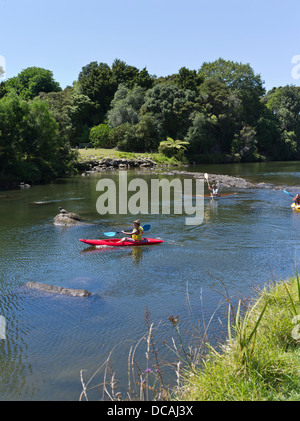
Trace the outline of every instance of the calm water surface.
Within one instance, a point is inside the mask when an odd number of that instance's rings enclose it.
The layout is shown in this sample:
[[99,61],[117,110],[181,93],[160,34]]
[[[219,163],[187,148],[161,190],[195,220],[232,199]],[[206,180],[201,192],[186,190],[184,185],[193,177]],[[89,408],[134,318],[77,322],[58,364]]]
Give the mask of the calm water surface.
[[[205,199],[204,222],[198,226],[186,226],[182,215],[139,215],[142,224],[151,223],[151,230],[147,236],[163,238],[166,243],[152,247],[112,248],[95,249],[78,242],[78,238],[101,238],[104,232],[129,228],[134,216],[99,215],[96,210],[96,201],[99,196],[96,185],[100,175],[86,177],[76,177],[44,186],[34,186],[27,190],[0,192],[0,314],[6,318],[6,339],[0,340],[0,400],[77,400],[81,391],[80,372],[83,368],[86,381],[104,361],[114,346],[111,362],[119,380],[119,388],[124,391],[127,385],[127,360],[129,348],[146,333],[145,310],[151,312],[151,320],[157,328],[155,336],[161,357],[169,359],[173,356],[162,343],[164,339],[171,345],[175,334],[168,320],[169,315],[179,315],[181,331],[191,331],[193,323],[208,321],[218,307],[226,288],[231,297],[251,296],[256,285],[262,286],[272,279],[287,278],[295,273],[295,257],[300,255],[298,236],[300,225],[300,214],[290,210],[291,198],[279,190],[259,189],[238,191],[237,195],[215,201]],[[192,167],[191,171],[229,174],[244,177],[252,181],[273,183],[287,188],[300,185],[299,163],[271,163],[267,164],[254,164]],[[53,285],[74,288],[85,288],[93,293],[89,298],[69,297],[28,290],[23,286],[27,281],[45,282]],[[73,227],[53,226],[53,218],[58,212],[58,205],[79,214],[90,224]],[[227,329],[219,323],[226,311],[224,307],[211,323],[210,334],[212,338]],[[142,369],[145,362],[145,345],[138,349],[136,356]],[[100,387],[89,391],[89,399],[101,399]],[[92,386],[102,382],[103,370],[92,382]],[[111,177],[117,181],[118,173],[105,173],[102,177]],[[195,342],[196,338],[187,334],[186,340]],[[32,203],[37,201],[49,201],[41,206]],[[150,175],[144,175],[145,179],[150,181]]]

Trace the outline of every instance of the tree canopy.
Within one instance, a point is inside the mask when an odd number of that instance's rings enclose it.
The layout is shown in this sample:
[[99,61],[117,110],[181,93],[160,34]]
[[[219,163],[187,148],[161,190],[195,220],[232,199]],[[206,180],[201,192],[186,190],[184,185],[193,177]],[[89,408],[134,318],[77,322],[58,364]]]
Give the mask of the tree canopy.
[[239,162],[266,159],[300,159],[300,87],[293,86],[275,87],[266,93],[261,76],[255,73],[250,65],[220,58],[212,63],[205,62],[196,70],[183,67],[175,74],[157,77],[149,74],[146,68],[139,69],[117,58],[110,67],[107,63],[94,61],[83,67],[73,85],[62,90],[51,71],[36,67],[29,67],[14,77],[0,82],[0,170],[2,175],[30,168],[31,177],[39,172],[58,173],[66,170],[74,158],[72,148],[86,142],[107,147],[116,147],[123,150],[140,152],[160,150],[166,153],[183,157],[183,152],[189,160],[201,162]]

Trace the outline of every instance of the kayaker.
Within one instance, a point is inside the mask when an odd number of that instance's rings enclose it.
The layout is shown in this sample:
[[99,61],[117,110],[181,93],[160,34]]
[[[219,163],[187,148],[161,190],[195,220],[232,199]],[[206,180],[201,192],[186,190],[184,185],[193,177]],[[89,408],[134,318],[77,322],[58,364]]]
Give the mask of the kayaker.
[[300,196],[298,193],[293,199],[294,203],[295,201],[295,206],[299,206],[300,204]]
[[123,242],[128,241],[141,241],[143,232],[143,228],[140,226],[140,222],[139,220],[135,220],[133,224],[134,227],[132,232],[126,232],[122,230],[122,233],[126,235],[128,235],[131,237],[125,237],[120,240],[121,241]]
[[216,185],[214,184],[212,185],[212,189],[208,183],[208,188],[211,192],[211,196],[214,197],[219,196],[218,189]]

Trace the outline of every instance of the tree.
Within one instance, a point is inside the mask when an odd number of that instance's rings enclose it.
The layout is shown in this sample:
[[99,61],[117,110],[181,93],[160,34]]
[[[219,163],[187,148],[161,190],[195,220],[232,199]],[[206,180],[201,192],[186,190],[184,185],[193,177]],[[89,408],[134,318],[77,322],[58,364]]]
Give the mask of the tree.
[[236,134],[234,140],[232,144],[233,153],[240,154],[242,161],[253,161],[258,159],[257,146],[256,133],[253,127],[248,126],[244,126],[241,130],[239,134]]
[[199,74],[196,70],[190,70],[185,67],[182,67],[179,71],[177,76],[176,74],[175,82],[180,89],[188,89],[192,91],[197,91],[198,87],[203,83],[204,79],[204,77]]
[[73,105],[73,98],[74,90],[72,87],[68,87],[63,90],[58,92],[42,93],[39,96],[40,99],[45,102],[49,104],[49,110],[51,111],[52,115],[58,124],[58,136],[66,143],[70,141],[72,134],[72,122],[70,114],[70,110]]
[[184,139],[190,142],[189,154],[203,154],[205,155],[215,153],[230,153],[232,140],[236,132],[240,130],[238,121],[241,101],[232,93],[227,85],[220,81],[212,79],[207,79],[201,85],[198,90],[198,96],[197,101],[199,110],[191,116],[191,124]]
[[111,108],[107,114],[107,118],[111,127],[116,127],[127,122],[134,125],[138,123],[140,110],[144,102],[144,89],[136,85],[133,89],[129,89],[126,85],[122,83],[119,86],[111,103]]
[[199,154],[208,154],[212,152],[212,149],[215,142],[214,135],[216,120],[217,119],[213,116],[210,117],[203,113],[196,113],[188,130],[187,134],[184,139],[189,143],[189,147],[188,152],[190,155]]
[[176,85],[172,85],[165,83],[161,83],[146,92],[145,97],[145,102],[141,109],[141,114],[149,114],[152,116],[156,123],[159,136],[159,141],[163,141],[166,137],[181,138],[185,135],[190,123],[189,118],[191,112],[195,110],[196,106],[195,100],[196,94],[189,90],[179,89]]
[[55,176],[59,175],[63,175],[74,158],[74,155],[65,140],[58,136],[58,124],[52,115],[47,102],[43,101],[38,97],[31,101],[26,101],[22,99],[14,92],[10,92],[0,100],[0,159],[1,177],[6,177],[10,178],[14,177],[30,182],[48,181]]
[[280,132],[281,142],[277,144],[280,146],[281,159],[298,159],[300,156],[300,88],[292,85],[288,86],[275,88],[268,92],[263,101],[271,114],[274,121],[277,121],[277,126]]
[[90,99],[86,95],[80,94],[75,91],[72,93],[70,106],[68,109],[68,115],[71,122],[70,137],[69,139],[72,146],[76,146],[79,143],[87,143],[89,140],[89,135],[90,127],[92,127],[94,118],[93,117],[94,105]]
[[110,132],[111,131],[110,127],[106,124],[101,124],[97,126],[92,127],[90,131],[89,139],[94,146],[96,147],[107,148],[111,147]]
[[125,84],[127,87],[132,89],[136,85],[137,85],[143,88],[148,89],[152,88],[154,83],[154,78],[149,75],[148,71],[144,67],[141,71],[134,66],[127,65],[125,62],[119,59],[115,59],[112,65],[112,76],[117,85],[121,84]]
[[42,68],[34,67],[29,67],[18,74],[18,76],[8,79],[5,83],[5,88],[6,92],[13,90],[23,99],[27,100],[32,99],[40,94],[40,92],[57,92],[61,91],[59,83],[54,80],[52,71],[47,70]]
[[207,79],[212,79],[217,80],[225,84],[241,101],[241,119],[247,124],[255,126],[256,122],[260,116],[262,111],[261,99],[265,93],[260,75],[255,74],[253,70],[249,64],[244,64],[218,58],[220,59],[210,63],[204,62],[199,70],[199,75]]

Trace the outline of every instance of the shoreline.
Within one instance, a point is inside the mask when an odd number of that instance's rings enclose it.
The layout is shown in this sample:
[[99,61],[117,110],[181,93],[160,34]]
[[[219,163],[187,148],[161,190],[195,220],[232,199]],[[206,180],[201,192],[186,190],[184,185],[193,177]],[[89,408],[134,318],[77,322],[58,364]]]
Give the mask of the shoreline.
[[228,337],[218,350],[208,345],[207,354],[188,367],[182,378],[183,385],[179,391],[175,392],[176,400],[215,401],[283,401],[300,400],[300,378],[299,374],[300,366],[300,322],[300,283],[297,271],[296,277],[283,281],[277,281],[265,286],[241,314],[240,301],[236,310],[229,302],[228,331]]

